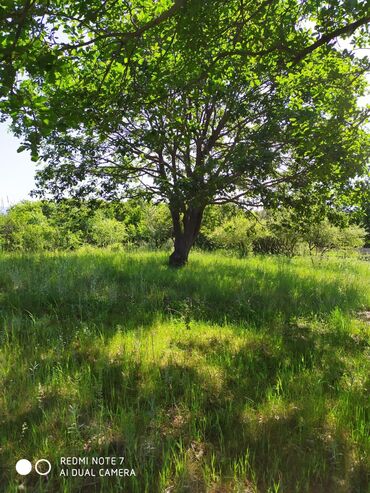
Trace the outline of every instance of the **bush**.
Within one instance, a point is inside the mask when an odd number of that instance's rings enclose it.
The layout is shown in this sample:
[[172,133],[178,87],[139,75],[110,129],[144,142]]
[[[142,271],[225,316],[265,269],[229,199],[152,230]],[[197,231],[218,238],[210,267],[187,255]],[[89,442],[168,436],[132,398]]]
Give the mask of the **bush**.
[[107,218],[102,211],[97,211],[89,222],[89,227],[88,227],[90,242],[96,246],[103,247],[124,243],[128,238],[125,225],[114,218]]
[[337,249],[343,249],[358,248],[364,244],[365,234],[365,230],[358,226],[353,225],[341,228],[331,224],[326,218],[326,220],[310,225],[303,235],[303,238],[307,243],[310,253],[316,253],[316,255],[324,255],[326,251]]
[[224,248],[238,251],[240,255],[245,256],[252,252],[253,248],[253,243],[260,234],[263,227],[257,220],[253,220],[240,213],[240,214],[233,217],[214,229],[214,230],[208,233],[208,238],[211,244],[216,248]]
[[364,247],[366,236],[366,230],[359,226],[355,225],[351,225],[347,227],[342,229],[341,229],[339,234],[340,240],[340,248],[347,249]]
[[47,250],[52,250],[56,248],[58,234],[57,229],[50,225],[47,219],[44,215],[40,203],[24,202],[10,208],[7,214],[1,217],[0,226],[1,247],[5,250],[10,251],[20,251],[33,252]]
[[289,209],[282,208],[276,211],[272,215],[270,212],[264,213],[266,219],[264,232],[256,240],[254,246],[254,251],[259,253],[268,254],[281,254],[290,257],[292,257],[298,253],[298,248],[302,240],[301,235],[301,226],[298,222],[295,216],[295,212]]
[[268,232],[266,228],[266,232],[255,239],[253,243],[253,252],[257,254],[282,254],[283,250],[280,239]]

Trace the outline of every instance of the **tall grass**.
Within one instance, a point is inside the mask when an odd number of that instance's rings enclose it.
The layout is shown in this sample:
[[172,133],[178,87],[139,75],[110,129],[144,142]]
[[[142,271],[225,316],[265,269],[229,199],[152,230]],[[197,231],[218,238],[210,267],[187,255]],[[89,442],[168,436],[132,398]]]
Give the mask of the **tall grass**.
[[[312,267],[311,260],[255,257],[242,260],[214,254],[194,253],[188,266],[181,270],[169,270],[165,253],[127,253],[98,250],[85,250],[75,253],[32,255],[3,255],[0,259],[0,491],[55,492],[148,492],[310,492],[366,493],[368,486],[369,429],[368,402],[369,374],[369,324],[358,317],[358,312],[370,309],[370,265],[356,260],[330,259]],[[135,469],[136,476],[121,478],[110,477],[60,478],[60,456],[125,456],[125,467]],[[19,458],[49,459],[53,466],[51,473],[43,478],[34,472],[22,478],[13,468]]]

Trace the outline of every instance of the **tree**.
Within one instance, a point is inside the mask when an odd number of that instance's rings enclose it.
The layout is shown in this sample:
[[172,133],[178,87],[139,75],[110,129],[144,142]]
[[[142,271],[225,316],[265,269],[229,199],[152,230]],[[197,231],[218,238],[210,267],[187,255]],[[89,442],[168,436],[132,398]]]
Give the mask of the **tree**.
[[[92,3],[88,9],[83,2],[26,3],[30,9],[18,7],[6,29],[13,34],[5,44],[8,61],[6,68],[8,93],[2,103],[3,111],[13,117],[13,130],[24,138],[24,148],[30,149],[34,159],[47,163],[38,173],[39,188],[58,196],[69,194],[114,198],[144,194],[168,204],[173,224],[174,250],[169,260],[172,266],[183,266],[199,233],[205,208],[212,204],[236,203],[246,207],[261,205],[273,207],[302,188],[318,201],[333,201],[353,177],[364,173],[369,150],[369,137],[364,128],[368,112],[357,107],[357,97],[364,93],[366,84],[362,74],[368,69],[369,59],[356,59],[353,51],[340,49],[334,42],[339,37],[352,36],[353,42],[361,47],[367,40],[366,31],[370,18],[366,2],[326,2],[290,0],[186,0],[170,2],[162,0],[156,2],[145,1]],[[24,55],[25,46],[29,46],[31,57]],[[22,79],[17,79],[16,72],[22,69]]]
[[144,210],[144,215],[142,223],[143,236],[146,238],[147,243],[156,248],[163,247],[170,242],[172,234],[172,228],[170,212],[169,211],[165,204],[151,205],[153,204],[147,204]]
[[296,208],[280,208],[274,211],[267,221],[268,232],[265,238],[265,243],[269,244],[270,243],[273,250],[276,249],[275,253],[282,254],[292,258],[297,253],[299,245],[302,239],[302,232],[304,230],[306,219],[302,220],[302,215],[298,214]]
[[363,227],[365,231],[365,246],[370,247],[370,178],[361,182],[358,188],[360,192],[359,206],[357,208],[357,224]]
[[40,203],[24,202],[11,207],[7,214],[0,215],[0,247],[5,250],[10,251],[21,251],[32,252],[55,249],[57,245],[58,230],[49,223],[42,211],[42,207]]

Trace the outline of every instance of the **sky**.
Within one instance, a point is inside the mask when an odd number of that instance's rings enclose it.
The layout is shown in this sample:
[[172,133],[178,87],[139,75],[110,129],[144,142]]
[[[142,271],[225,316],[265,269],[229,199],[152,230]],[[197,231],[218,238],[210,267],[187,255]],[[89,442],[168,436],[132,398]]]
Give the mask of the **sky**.
[[[21,141],[14,136],[8,129],[8,123],[0,123],[0,211],[9,206],[20,201],[30,199],[29,192],[36,187],[34,177],[36,169],[35,163],[31,161],[30,154],[26,151],[17,154],[17,148],[21,145]],[[370,104],[370,96],[361,99],[360,104]],[[369,54],[369,49],[358,50],[357,55],[362,55]],[[343,48],[348,44],[341,40],[341,47]],[[368,77],[370,88],[370,74]]]
[[17,150],[21,143],[8,129],[8,124],[4,123],[0,123],[0,210],[22,200],[29,199],[29,193],[35,186],[34,176],[36,167],[34,162],[31,161],[30,154],[25,151],[17,154]]

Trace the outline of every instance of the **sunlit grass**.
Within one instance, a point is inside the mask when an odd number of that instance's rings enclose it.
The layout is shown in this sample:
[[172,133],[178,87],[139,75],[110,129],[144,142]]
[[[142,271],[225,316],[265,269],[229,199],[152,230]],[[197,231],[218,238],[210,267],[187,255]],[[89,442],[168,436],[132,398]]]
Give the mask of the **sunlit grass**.
[[[15,493],[22,484],[28,492],[212,492],[366,492],[368,487],[369,423],[368,411],[369,363],[369,323],[358,318],[358,312],[370,309],[370,265],[353,259],[330,259],[313,266],[309,259],[254,257],[242,260],[215,254],[194,253],[188,266],[181,270],[169,270],[164,253],[125,253],[86,249],[77,253],[24,256],[4,255],[0,258],[0,432],[1,489]],[[87,456],[125,456],[125,467],[135,468],[136,478],[59,478],[57,464],[61,456]],[[22,456],[34,461],[45,456],[55,465],[47,479],[32,473],[23,479],[15,473],[14,464]]]

